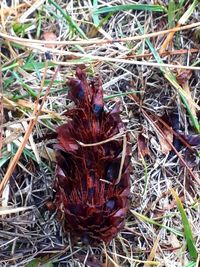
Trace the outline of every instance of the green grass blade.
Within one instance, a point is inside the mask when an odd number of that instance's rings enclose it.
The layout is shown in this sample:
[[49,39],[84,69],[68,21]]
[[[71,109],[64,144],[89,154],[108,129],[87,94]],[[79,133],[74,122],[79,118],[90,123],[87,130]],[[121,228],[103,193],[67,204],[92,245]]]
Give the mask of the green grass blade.
[[57,3],[52,0],[48,0],[50,4],[52,4],[62,15],[66,21],[70,26],[73,29],[79,34],[82,38],[87,39],[86,35],[85,34],[75,21],[74,21],[66,10],[64,11]]
[[194,240],[192,232],[189,221],[187,217],[186,213],[184,209],[181,201],[178,195],[175,191],[176,190],[171,189],[171,192],[176,202],[179,212],[180,212],[183,225],[184,229],[184,235],[186,240],[187,246],[190,256],[193,260],[196,260],[198,256],[198,253],[196,249]]
[[42,77],[41,77],[39,69],[37,63],[33,61],[32,63],[36,74],[38,79],[41,81],[42,79]]
[[99,19],[98,13],[94,13],[98,10],[98,0],[93,0],[93,8],[94,12],[92,12],[92,18],[95,26],[98,27],[100,22]]
[[41,11],[39,8],[37,16],[37,27],[36,34],[36,38],[39,39],[41,35],[42,24],[42,20]]
[[196,264],[198,263],[194,262],[189,262],[188,264],[183,266],[184,267],[196,267],[197,265]]
[[29,262],[29,263],[24,266],[27,267],[53,267],[53,263],[51,261],[46,263],[41,263],[45,260],[41,259],[33,259],[33,260]]
[[31,25],[32,27],[32,23],[22,23],[24,24],[20,23],[17,22],[13,24],[13,29],[17,36],[21,35],[21,37],[24,37],[25,32]]
[[174,0],[170,0],[169,2],[168,9],[168,20],[169,28],[171,28],[175,27],[175,19],[174,21],[175,15],[176,5]]
[[[196,58],[198,59],[190,66],[198,66],[200,63],[200,59]],[[199,32],[200,34],[200,31]]]
[[164,12],[165,10],[165,8],[163,6],[159,5],[141,4],[126,4],[124,5],[118,5],[110,7],[106,7],[100,8],[93,13],[96,14],[102,14],[106,13],[122,11],[133,10],[147,11],[160,12]]
[[185,106],[187,110],[191,120],[193,124],[196,129],[197,133],[200,133],[200,125],[198,121],[198,120],[191,111],[191,110],[190,106],[189,106],[187,101],[185,97],[182,95],[180,95],[181,99]]
[[[36,70],[37,67],[37,70],[40,70],[45,68],[46,64],[45,62],[40,62],[32,61],[27,63],[26,63],[22,66],[22,70],[23,69],[27,71],[32,71]],[[57,64],[51,63],[53,62],[48,62],[48,66],[51,67],[55,66]]]
[[145,221],[150,224],[158,226],[167,230],[175,234],[175,235],[183,237],[182,231],[181,233],[179,230],[163,225],[150,218],[149,218],[144,215],[138,213],[132,210],[131,211],[135,217],[136,216],[139,220],[144,221]]
[[20,63],[16,62],[12,64],[5,67],[2,67],[2,72],[13,69],[14,68],[20,65],[18,64]]
[[15,80],[16,79],[12,76],[13,77],[10,77],[3,81],[3,87],[6,88],[12,84]]
[[52,13],[52,15],[56,20],[60,21],[64,20],[63,19],[62,15],[59,14],[59,15],[53,10],[52,9],[50,6],[44,6],[45,11],[46,9],[51,15]]
[[19,76],[17,73],[18,72],[13,71],[12,73],[13,75],[16,79],[22,86],[30,95],[31,96],[37,98],[38,94],[32,90],[30,86],[29,86],[25,83],[23,81]]
[[179,7],[181,8],[184,4],[186,1],[187,0],[179,0]]
[[112,15],[112,11],[111,13],[109,13],[106,15],[105,16],[100,22],[98,26],[98,28],[104,27],[102,26],[107,23],[109,19]]
[[11,158],[12,154],[13,153],[8,153],[7,155],[3,156],[1,154],[0,163],[0,167],[1,167]]

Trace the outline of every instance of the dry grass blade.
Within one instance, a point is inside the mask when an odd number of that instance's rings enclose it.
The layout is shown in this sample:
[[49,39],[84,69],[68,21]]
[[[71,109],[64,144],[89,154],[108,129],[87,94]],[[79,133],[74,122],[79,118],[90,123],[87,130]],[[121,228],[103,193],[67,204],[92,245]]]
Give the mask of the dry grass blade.
[[76,140],[81,146],[86,147],[101,145],[105,143],[107,143],[111,141],[122,137],[123,135],[124,137],[124,133],[120,133],[118,134],[114,135],[116,136],[112,136],[112,137],[100,142],[88,144],[86,144],[77,140]]
[[[193,49],[189,49],[191,50],[185,49],[169,51],[165,51],[161,53],[159,51],[159,55],[162,56],[169,56],[176,55],[187,54],[198,53],[199,51],[198,47]],[[149,57],[153,56],[153,53],[143,53],[145,54],[140,54],[136,55],[136,54],[128,56],[123,57],[125,58],[142,58]]]
[[[160,262],[156,261],[147,261],[149,260],[145,261],[140,260],[136,259],[131,258],[127,259],[131,262],[139,263],[152,265],[155,266],[159,266],[160,264]],[[118,254],[119,255],[115,255],[118,256],[120,258],[126,259],[126,257]],[[110,253],[113,254],[115,253]],[[109,254],[108,256],[110,257]],[[112,262],[114,262],[113,260]],[[117,266],[119,267],[119,265]]]
[[[1,96],[3,101],[3,106],[5,106],[7,108],[12,108],[10,109],[17,107],[22,107],[29,108],[33,110],[35,108],[35,104],[32,102],[21,99],[17,100],[16,102],[9,99],[4,96],[2,95],[4,94],[0,94],[0,98]],[[47,110],[49,109],[41,108],[39,104],[37,108],[37,110],[41,109],[41,112],[46,113],[52,116],[53,117],[60,119],[62,119],[61,115],[60,115],[57,113],[53,111]]]
[[118,177],[116,181],[116,183],[117,185],[120,181],[122,173],[123,168],[126,155],[127,142],[127,138],[125,134],[123,137],[123,147],[121,160],[119,172]]
[[29,39],[12,36],[2,32],[0,32],[0,37],[1,37],[6,40],[9,41],[20,44],[25,46],[27,44],[37,44],[42,46],[49,45],[55,45],[59,46],[68,45],[81,45],[100,44],[100,45],[105,44],[119,42],[126,42],[131,41],[142,40],[148,38],[150,38],[162,35],[172,32],[174,33],[177,32],[189,29],[196,28],[200,26],[200,22],[196,22],[196,23],[189,24],[184,26],[177,27],[170,29],[157,32],[154,32],[146,34],[122,38],[117,38],[109,40],[107,38],[106,40],[102,39],[91,39],[87,40],[69,41],[44,41],[34,39],[30,40]]
[[28,126],[28,128],[24,136],[22,143],[17,152],[13,158],[7,170],[5,175],[0,184],[0,195],[2,194],[3,190],[9,179],[15,168],[20,157],[32,131],[37,121],[37,117],[38,117],[40,113],[45,100],[50,90],[53,80],[57,74],[58,70],[58,67],[57,70],[55,72],[54,76],[45,94],[45,96],[42,101],[41,105],[38,111],[37,112],[37,107],[39,103],[40,96],[44,83],[45,76],[48,64],[47,63],[45,70],[42,82],[41,83],[40,89],[37,100],[34,107],[33,116],[35,116],[35,119],[31,120]]
[[[152,261],[155,257],[158,246],[159,245],[160,235],[158,235],[156,239],[149,255],[147,261]],[[145,263],[144,266],[145,267],[150,267],[149,263]]]
[[[180,65],[178,66],[174,64],[169,64],[152,62],[144,61],[130,60],[117,58],[98,56],[94,56],[90,54],[84,54],[71,52],[58,50],[59,49],[49,49],[41,47],[34,47],[40,51],[45,52],[50,51],[58,55],[64,55],[77,57],[77,59],[81,58],[81,61],[72,60],[67,62],[53,61],[52,62],[57,65],[64,66],[80,65],[80,63],[94,63],[94,61],[107,62],[119,63],[126,64],[144,66],[149,66],[157,68],[162,68],[160,67],[167,68],[178,69],[193,70],[200,71],[200,67],[192,66],[188,66]],[[34,48],[30,44],[29,48],[30,47]]]
[[33,207],[20,207],[16,208],[10,207],[9,206],[4,208],[0,207],[0,216],[7,215],[13,213],[17,213],[28,210],[33,209]]
[[27,12],[24,12],[22,16],[19,18],[19,22],[24,23],[25,23],[25,22],[27,18],[28,17],[34,12],[38,9],[39,9],[39,7],[46,1],[44,0],[39,0],[37,1],[36,1],[32,4],[28,10],[25,11]]

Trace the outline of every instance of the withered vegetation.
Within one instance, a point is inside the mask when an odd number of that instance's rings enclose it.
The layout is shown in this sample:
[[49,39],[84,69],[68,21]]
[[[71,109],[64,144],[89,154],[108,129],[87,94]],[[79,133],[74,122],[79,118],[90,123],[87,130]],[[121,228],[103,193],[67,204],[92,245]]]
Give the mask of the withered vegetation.
[[[198,266],[199,260],[197,253],[200,248],[200,218],[199,195],[200,191],[199,162],[200,132],[199,120],[200,116],[200,66],[199,54],[200,26],[199,19],[200,13],[198,1],[105,1],[101,1],[21,0],[3,0],[1,4],[0,17],[0,121],[1,125],[0,142],[0,266],[39,266],[43,264],[47,266],[155,266],[171,267]],[[53,185],[56,174],[55,154],[53,147],[56,128],[66,122],[65,112],[74,109],[74,104],[68,97],[68,80],[74,77],[77,66],[85,68],[88,78],[101,76],[105,105],[111,110],[114,102],[120,101],[121,118],[129,135],[132,148],[131,157],[132,172],[130,179],[131,186],[130,205],[124,228],[108,245],[103,243],[87,245],[80,240],[75,242],[70,234],[64,235],[51,203],[54,194]]]

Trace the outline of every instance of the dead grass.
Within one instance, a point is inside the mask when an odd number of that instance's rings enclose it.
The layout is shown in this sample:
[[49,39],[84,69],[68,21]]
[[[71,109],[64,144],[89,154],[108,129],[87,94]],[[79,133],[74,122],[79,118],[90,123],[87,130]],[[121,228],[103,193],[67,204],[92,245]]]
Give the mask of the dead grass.
[[[180,1],[180,6],[173,1],[137,1],[137,4],[147,4],[147,10],[127,10],[98,14],[95,10],[116,5],[136,4],[136,1],[76,1],[46,0],[30,1],[4,0],[1,4],[0,18],[1,96],[1,134],[0,181],[1,188],[0,227],[0,266],[131,266],[190,267],[199,265],[199,257],[191,257],[192,252],[200,250],[199,163],[198,151],[199,145],[182,144],[178,143],[182,135],[199,138],[200,61],[199,56],[199,7],[196,1]],[[85,247],[80,243],[73,245],[70,237],[63,237],[60,227],[55,219],[55,214],[51,214],[47,209],[45,203],[51,198],[55,164],[50,142],[41,140],[45,134],[54,132],[64,119],[62,115],[65,110],[70,108],[71,104],[67,99],[66,80],[73,75],[77,64],[86,64],[88,75],[98,75],[102,77],[105,98],[109,105],[109,97],[122,100],[122,117],[130,133],[132,145],[132,164],[133,168],[130,211],[127,217],[125,229],[113,240],[109,246]],[[163,5],[163,11],[148,11],[151,3]],[[178,201],[171,192],[172,188],[177,192],[186,214],[185,218]],[[188,243],[189,225],[194,239],[193,245]],[[34,121],[34,127],[30,128],[27,135],[28,124]],[[185,29],[174,28],[173,33],[168,30],[176,25]],[[55,78],[54,76],[58,64],[59,70]],[[23,143],[24,134],[27,140]],[[40,89],[43,82],[41,94]]]

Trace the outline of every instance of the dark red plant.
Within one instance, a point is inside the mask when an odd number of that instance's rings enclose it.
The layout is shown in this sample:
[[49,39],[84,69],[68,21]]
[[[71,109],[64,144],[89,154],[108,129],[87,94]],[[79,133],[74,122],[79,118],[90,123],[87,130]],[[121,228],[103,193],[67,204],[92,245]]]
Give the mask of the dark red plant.
[[71,119],[68,122],[57,128],[57,137],[58,143],[55,147],[57,164],[56,171],[56,180],[54,186],[55,194],[53,202],[57,209],[59,219],[63,225],[64,232],[69,232],[74,236],[80,237],[85,244],[93,243],[101,241],[108,242],[124,227],[125,218],[128,208],[128,199],[130,192],[130,163],[131,147],[126,134],[124,126],[120,117],[119,105],[117,102],[111,111],[106,111],[104,106],[102,86],[99,78],[89,83],[86,78],[85,72],[78,68],[76,72],[77,79],[70,79],[68,83],[70,89],[68,97],[75,102],[76,107],[71,110],[67,111],[65,115]]

